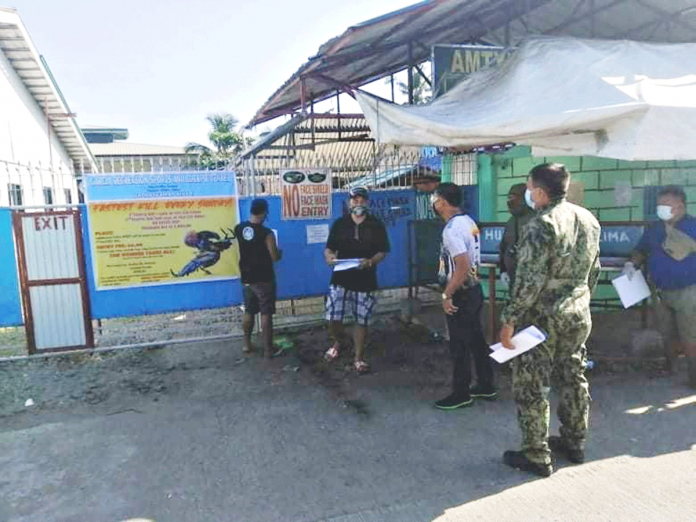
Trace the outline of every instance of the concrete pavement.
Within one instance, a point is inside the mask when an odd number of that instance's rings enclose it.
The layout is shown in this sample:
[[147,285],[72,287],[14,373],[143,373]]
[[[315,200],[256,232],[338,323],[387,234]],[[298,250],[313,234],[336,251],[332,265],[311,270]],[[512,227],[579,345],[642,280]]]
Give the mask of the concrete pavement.
[[160,522],[226,521],[368,522],[455,521],[696,521],[696,392],[682,385],[683,376],[651,379],[641,373],[593,377],[592,429],[585,466],[563,465],[550,479],[539,479],[501,465],[502,450],[516,447],[519,439],[508,385],[503,380],[501,400],[450,413],[433,410],[430,399],[407,385],[380,385],[379,375],[351,379],[335,387],[314,383],[305,366],[298,372],[292,358],[275,360],[269,365],[255,358],[242,363],[228,345],[212,344],[206,346],[160,350],[155,356],[167,371],[157,376],[167,393],[115,396],[98,404],[58,405],[0,419],[0,520],[8,522],[120,521],[138,518]]

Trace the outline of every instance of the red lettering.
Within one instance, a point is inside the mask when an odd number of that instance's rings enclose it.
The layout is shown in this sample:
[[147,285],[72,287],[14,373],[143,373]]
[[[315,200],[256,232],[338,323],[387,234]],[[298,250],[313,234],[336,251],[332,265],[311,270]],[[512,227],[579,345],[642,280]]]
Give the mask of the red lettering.
[[300,193],[297,185],[293,185],[292,187],[286,186],[283,187],[283,217],[299,217],[300,213]]

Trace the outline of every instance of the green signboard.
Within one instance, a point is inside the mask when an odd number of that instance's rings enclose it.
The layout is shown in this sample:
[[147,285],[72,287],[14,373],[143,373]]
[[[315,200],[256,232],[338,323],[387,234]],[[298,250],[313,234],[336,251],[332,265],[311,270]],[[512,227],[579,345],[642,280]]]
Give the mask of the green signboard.
[[432,56],[434,87],[433,92],[433,98],[440,96],[448,91],[469,74],[491,66],[500,64],[513,53],[515,49],[495,46],[469,45],[453,45],[439,44],[432,47]]

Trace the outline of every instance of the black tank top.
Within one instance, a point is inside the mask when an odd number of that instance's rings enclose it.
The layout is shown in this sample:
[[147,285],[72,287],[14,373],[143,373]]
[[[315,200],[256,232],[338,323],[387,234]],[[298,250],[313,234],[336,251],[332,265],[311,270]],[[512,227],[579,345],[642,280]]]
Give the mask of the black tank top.
[[266,238],[274,232],[262,225],[245,221],[235,227],[235,235],[239,244],[240,254],[240,271],[243,284],[247,284],[271,282],[274,280],[273,262],[266,244]]

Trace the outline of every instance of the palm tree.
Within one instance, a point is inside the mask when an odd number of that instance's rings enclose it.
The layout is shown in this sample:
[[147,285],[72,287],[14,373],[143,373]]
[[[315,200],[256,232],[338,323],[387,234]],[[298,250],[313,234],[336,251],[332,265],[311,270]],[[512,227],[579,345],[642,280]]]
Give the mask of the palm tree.
[[214,149],[202,144],[191,142],[186,145],[185,149],[187,154],[198,154],[201,166],[205,168],[220,168],[225,166],[231,158],[242,152],[249,144],[253,142],[252,138],[244,138],[241,132],[236,129],[239,122],[234,116],[226,113],[210,114],[207,119],[212,128],[208,134],[208,139],[214,147]]
[[[420,105],[428,103],[431,97],[430,92],[430,87],[428,84],[418,72],[414,71],[413,76],[413,105]],[[408,84],[404,82],[398,82],[397,85],[401,93],[407,97],[408,97]]]
[[[420,105],[428,103],[431,99],[431,90],[429,84],[426,82],[418,71],[413,71],[413,105]],[[408,99],[409,91],[407,82],[398,81],[394,84],[398,87],[400,93]],[[390,84],[392,80],[390,78],[386,78],[385,83]]]

